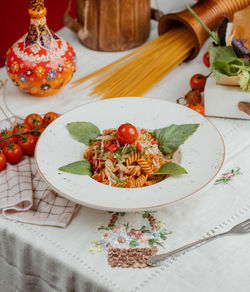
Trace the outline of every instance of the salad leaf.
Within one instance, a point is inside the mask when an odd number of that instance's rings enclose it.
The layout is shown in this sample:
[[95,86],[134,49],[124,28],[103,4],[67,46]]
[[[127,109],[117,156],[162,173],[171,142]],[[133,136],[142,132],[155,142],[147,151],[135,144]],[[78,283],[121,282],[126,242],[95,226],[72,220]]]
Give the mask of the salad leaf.
[[162,152],[166,154],[171,153],[177,150],[179,146],[183,144],[187,139],[190,136],[196,131],[199,126],[199,124],[187,124],[179,125],[173,124],[168,127],[158,129],[154,130],[153,134],[155,136],[159,143],[159,148]]
[[250,67],[250,63],[244,58],[238,58],[235,52],[231,46],[225,47],[211,47],[209,51],[210,57],[210,68],[212,71],[216,80],[219,82],[223,75],[232,76],[240,76],[240,85],[243,90],[250,90],[248,86],[249,78]]
[[164,164],[160,167],[160,169],[154,174],[167,174],[175,176],[176,175],[186,174],[187,172],[183,167],[173,162],[168,162]]
[[78,141],[87,145],[91,145],[101,133],[100,132],[99,128],[93,124],[89,122],[80,121],[82,122],[72,122],[67,124],[67,128],[69,132],[73,137],[75,139]]
[[240,86],[243,90],[247,90],[250,91],[250,72],[243,70],[240,74],[239,76],[240,78],[239,82]]
[[82,161],[77,161],[61,167],[58,170],[69,173],[74,174],[83,175],[87,175],[91,176],[92,175],[92,171],[91,164],[89,161],[85,161],[81,160]]

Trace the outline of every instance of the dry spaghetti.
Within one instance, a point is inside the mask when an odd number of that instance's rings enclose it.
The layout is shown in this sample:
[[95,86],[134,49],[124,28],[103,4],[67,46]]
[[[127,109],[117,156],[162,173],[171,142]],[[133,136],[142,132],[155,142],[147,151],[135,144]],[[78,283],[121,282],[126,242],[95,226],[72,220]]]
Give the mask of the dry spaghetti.
[[195,40],[191,32],[185,27],[172,28],[171,30],[145,45],[141,47],[124,57],[78,80],[73,83],[73,88],[88,80],[92,81],[91,85],[92,91],[90,95],[94,97],[109,98],[120,96],[141,96],[145,93],[164,77],[165,75],[188,57],[191,51],[195,46]]

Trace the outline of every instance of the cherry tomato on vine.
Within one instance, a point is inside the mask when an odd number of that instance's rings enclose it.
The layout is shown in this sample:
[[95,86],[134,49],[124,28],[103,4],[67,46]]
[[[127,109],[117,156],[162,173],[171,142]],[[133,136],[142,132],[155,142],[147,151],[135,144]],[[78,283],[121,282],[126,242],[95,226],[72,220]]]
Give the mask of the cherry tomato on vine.
[[38,131],[33,132],[33,135],[38,138],[39,136],[40,138],[40,136],[45,129],[46,128],[41,128],[37,130]]
[[59,117],[59,114],[58,114],[54,112],[49,112],[45,114],[43,119],[44,125],[48,125],[52,122],[57,118]]
[[188,106],[189,108],[203,115],[204,115],[204,106],[202,104],[198,103],[197,104],[193,104]]
[[8,138],[5,137],[10,136],[14,133],[13,132],[8,130],[5,130],[1,132],[0,136],[0,140],[2,139],[6,139],[4,141],[0,141],[0,150],[1,149],[5,146],[10,144],[8,142],[12,143],[12,144],[16,142],[16,138],[15,136]]
[[185,95],[185,99],[187,104],[190,105],[198,103],[201,103],[202,99],[202,97],[199,91],[200,90],[193,90],[195,89],[191,90]]
[[17,132],[21,133],[26,132],[31,130],[31,128],[25,123],[21,123],[23,124],[16,124],[13,129],[12,132],[15,133],[19,133]]
[[207,77],[201,74],[196,74],[192,76],[190,80],[190,87],[193,89],[197,89],[201,92],[205,91],[204,90],[205,85]]
[[8,162],[12,164],[17,164],[21,159],[23,154],[22,153],[21,147],[17,144],[14,143],[14,144],[4,146],[3,150],[3,154],[4,154]]
[[206,52],[203,57],[203,62],[205,66],[209,68],[210,66],[210,57],[209,52]]
[[39,114],[33,113],[29,115],[25,118],[25,123],[32,129],[43,126],[43,119]]
[[138,137],[138,133],[136,128],[132,125],[128,123],[124,123],[126,124],[122,124],[118,129],[117,134],[117,138],[120,144],[122,145],[129,144],[134,144]]
[[18,145],[21,147],[23,154],[32,156],[33,154],[34,156],[34,152],[37,141],[37,138],[34,136],[30,134],[26,134],[21,137],[20,137],[18,141]]
[[0,171],[2,171],[6,166],[7,161],[5,156],[1,150],[0,151]]

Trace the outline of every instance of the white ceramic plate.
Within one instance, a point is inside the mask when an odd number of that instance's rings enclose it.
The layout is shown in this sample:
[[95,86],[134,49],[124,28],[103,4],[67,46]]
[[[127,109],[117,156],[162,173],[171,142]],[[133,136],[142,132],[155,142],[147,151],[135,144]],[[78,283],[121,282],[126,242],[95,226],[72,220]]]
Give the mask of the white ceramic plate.
[[[182,199],[199,192],[213,182],[224,161],[225,149],[223,139],[214,125],[201,115],[183,106],[177,104],[155,99],[126,97],[94,102],[75,109],[63,115],[47,127],[39,139],[35,153],[35,158],[39,172],[46,182],[56,191],[63,196],[82,205],[98,209],[116,211],[130,211],[154,209],[178,202]],[[188,174],[176,177],[171,177],[161,182],[151,186],[140,188],[117,188],[99,183],[88,176],[75,175],[58,171],[59,167],[81,159],[86,148],[84,144],[79,143],[71,137],[66,128],[67,123],[75,121],[86,121],[91,122],[98,126],[101,130],[116,127],[127,122],[141,128],[154,129],[168,126],[172,124],[199,123],[199,128],[180,148],[182,155],[181,165],[187,170]]]

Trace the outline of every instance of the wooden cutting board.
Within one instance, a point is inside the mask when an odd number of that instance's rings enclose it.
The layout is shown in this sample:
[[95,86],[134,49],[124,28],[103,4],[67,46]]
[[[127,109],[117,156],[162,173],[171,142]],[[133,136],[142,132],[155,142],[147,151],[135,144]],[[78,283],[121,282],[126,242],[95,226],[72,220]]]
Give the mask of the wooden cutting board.
[[[204,92],[204,97],[205,115],[210,116],[230,118],[245,119],[250,119],[250,92],[241,90],[239,86],[233,86],[217,85],[215,80],[213,76],[210,76],[207,81]],[[244,112],[238,108],[245,109],[246,112]]]

